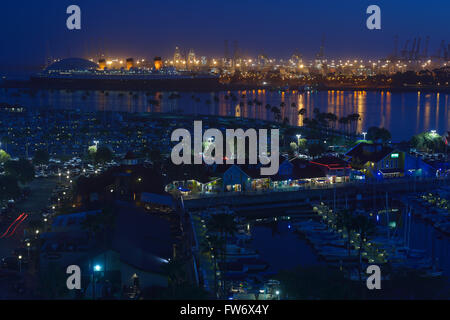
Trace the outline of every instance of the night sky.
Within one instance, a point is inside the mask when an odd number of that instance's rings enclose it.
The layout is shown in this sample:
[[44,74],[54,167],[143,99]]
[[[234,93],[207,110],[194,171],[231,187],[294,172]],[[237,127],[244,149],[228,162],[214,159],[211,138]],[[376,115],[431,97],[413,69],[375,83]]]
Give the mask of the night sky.
[[[101,50],[112,56],[122,56],[147,57],[172,55],[176,44],[184,50],[194,49],[198,55],[211,55],[224,56],[224,40],[228,39],[231,53],[233,41],[237,40],[242,53],[251,56],[263,53],[273,57],[287,58],[297,49],[307,58],[312,58],[319,48],[322,36],[325,35],[325,55],[341,58],[365,57],[369,58],[384,57],[393,51],[395,34],[399,35],[399,50],[407,38],[422,37],[422,45],[427,34],[431,36],[429,52],[434,53],[443,39],[449,41],[449,20],[450,4],[449,0],[409,1],[378,0],[374,1],[356,0],[296,1],[280,0],[276,1],[236,0],[168,0],[162,1],[140,0],[111,0],[107,1],[89,0],[32,0],[26,1],[3,1],[0,13],[1,37],[0,66],[31,65],[44,63],[46,56],[58,57],[79,56],[85,57]],[[66,7],[71,4],[80,5],[82,13],[82,31],[69,31],[66,27]],[[381,6],[382,30],[369,30],[365,28],[366,9],[371,3]]]

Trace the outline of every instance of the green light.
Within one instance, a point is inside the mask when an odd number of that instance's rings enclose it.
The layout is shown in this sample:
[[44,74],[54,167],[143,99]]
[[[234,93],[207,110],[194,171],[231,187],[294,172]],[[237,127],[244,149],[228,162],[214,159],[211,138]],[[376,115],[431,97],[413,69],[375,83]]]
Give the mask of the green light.
[[399,154],[397,153],[393,153],[392,155],[391,153],[391,158],[398,158],[399,156]]

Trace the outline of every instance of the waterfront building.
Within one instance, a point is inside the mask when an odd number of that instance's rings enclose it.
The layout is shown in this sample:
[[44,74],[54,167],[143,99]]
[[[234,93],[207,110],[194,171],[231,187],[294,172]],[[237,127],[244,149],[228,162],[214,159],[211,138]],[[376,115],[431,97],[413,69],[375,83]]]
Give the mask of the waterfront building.
[[313,164],[319,165],[324,172],[328,180],[332,183],[348,182],[350,178],[351,167],[348,162],[344,160],[337,157],[331,156],[324,156],[310,162]]
[[307,184],[322,184],[327,181],[325,171],[318,165],[306,160],[298,158],[294,158],[285,163],[285,161],[280,164],[280,169],[277,175],[271,177],[271,188],[276,189],[292,187],[298,187]]
[[260,173],[259,167],[250,165],[245,166],[241,165],[233,165],[223,173],[223,191],[228,192],[253,191],[267,189],[270,187],[270,180],[269,176],[261,176]]
[[404,175],[405,153],[384,145],[375,143],[373,144],[362,142],[357,145],[345,154],[346,158],[354,169],[361,170],[367,178],[375,178],[380,179],[385,178],[400,177]]
[[171,193],[175,192],[179,192],[183,195],[188,195],[192,193],[220,192],[221,188],[221,178],[217,177],[200,177],[185,179],[185,180],[180,176],[180,180],[176,180],[172,181],[165,186],[165,191]]
[[349,162],[353,169],[359,170],[364,173],[366,178],[373,178],[380,179],[401,177],[408,176],[432,176],[436,174],[436,169],[418,157],[413,156],[404,151],[381,144],[376,143],[372,144],[363,142],[354,147],[344,155]]

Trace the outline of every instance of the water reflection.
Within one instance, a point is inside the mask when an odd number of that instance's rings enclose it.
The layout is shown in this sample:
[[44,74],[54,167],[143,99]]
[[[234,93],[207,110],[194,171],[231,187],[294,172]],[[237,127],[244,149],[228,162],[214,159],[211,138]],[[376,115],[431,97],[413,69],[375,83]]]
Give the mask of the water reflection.
[[[291,125],[302,125],[305,118],[312,118],[316,107],[322,112],[332,113],[341,118],[353,113],[358,113],[361,117],[356,126],[359,132],[366,130],[371,126],[381,126],[390,130],[395,140],[409,139],[413,134],[434,129],[441,133],[450,128],[449,100],[448,94],[412,92],[400,93],[385,91],[378,92],[356,91],[333,91],[313,92],[254,90],[213,92],[181,92],[180,97],[172,98],[170,92],[158,92],[154,93],[122,91],[89,91],[43,90],[32,94],[14,89],[0,90],[0,102],[17,103],[30,107],[71,108],[85,110],[106,110],[136,112],[165,112],[187,114],[232,116],[256,118],[266,120],[274,120],[275,116],[271,109],[276,106],[280,111],[281,121],[286,117]],[[298,115],[301,109],[306,109],[306,115]]]

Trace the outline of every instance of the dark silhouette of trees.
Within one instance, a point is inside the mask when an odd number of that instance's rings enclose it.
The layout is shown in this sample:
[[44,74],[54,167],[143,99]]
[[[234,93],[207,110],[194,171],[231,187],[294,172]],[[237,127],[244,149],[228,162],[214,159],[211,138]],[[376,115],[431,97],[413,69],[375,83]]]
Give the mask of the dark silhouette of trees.
[[26,184],[30,182],[34,179],[35,173],[34,167],[31,162],[22,158],[18,160],[11,160],[7,161],[4,165],[5,173],[14,177],[22,184]]
[[374,127],[370,127],[367,131],[367,139],[369,140],[376,141],[380,141],[384,143],[389,141],[391,139],[391,135],[389,131],[388,130],[384,128]]

